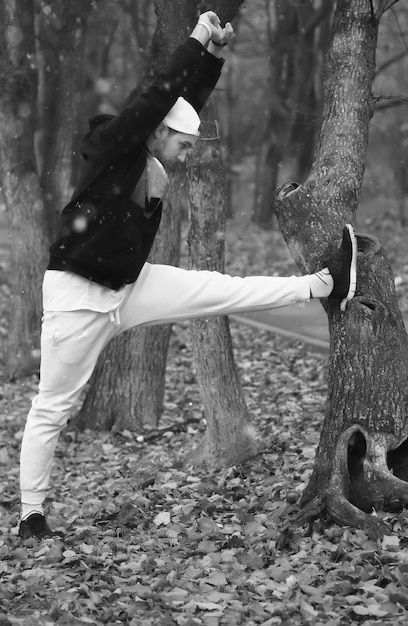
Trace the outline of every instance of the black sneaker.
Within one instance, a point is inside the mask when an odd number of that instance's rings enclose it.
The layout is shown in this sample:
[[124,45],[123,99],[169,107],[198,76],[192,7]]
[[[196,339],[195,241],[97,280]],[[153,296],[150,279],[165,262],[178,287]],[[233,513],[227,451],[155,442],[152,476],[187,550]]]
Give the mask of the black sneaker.
[[346,309],[347,303],[354,297],[356,289],[357,248],[357,243],[353,228],[349,223],[343,229],[343,237],[341,246],[329,261],[327,265],[334,281],[334,286],[329,298],[341,300],[340,307],[343,312]]
[[19,537],[24,540],[33,537],[39,540],[55,537],[63,538],[63,533],[51,531],[44,516],[38,513],[33,513],[25,520],[20,522],[19,531]]

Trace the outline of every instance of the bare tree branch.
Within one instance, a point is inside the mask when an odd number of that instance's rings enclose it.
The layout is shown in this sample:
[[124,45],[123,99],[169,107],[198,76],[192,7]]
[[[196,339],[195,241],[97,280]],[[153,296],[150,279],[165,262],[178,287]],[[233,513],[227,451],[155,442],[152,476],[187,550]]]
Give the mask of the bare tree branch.
[[375,76],[379,75],[381,72],[385,71],[389,67],[403,58],[408,55],[408,49],[406,49],[395,56],[391,58],[386,61],[380,66],[378,68],[375,73]]
[[388,10],[400,0],[370,0],[371,12],[374,18],[378,21],[384,13]]
[[398,0],[390,0],[390,2],[388,2],[388,5],[385,1],[385,6],[383,8],[382,13],[384,13],[389,9],[395,4],[400,1]]
[[400,95],[394,96],[390,95],[390,96],[379,95],[377,96],[373,95],[373,105],[376,111],[383,111],[390,108],[394,108],[400,106],[408,104],[408,96],[404,96]]

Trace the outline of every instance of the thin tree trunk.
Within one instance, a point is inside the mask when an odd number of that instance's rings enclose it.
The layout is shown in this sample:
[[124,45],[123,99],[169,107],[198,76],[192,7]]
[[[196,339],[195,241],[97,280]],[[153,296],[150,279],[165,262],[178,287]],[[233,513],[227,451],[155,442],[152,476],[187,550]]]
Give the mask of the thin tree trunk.
[[[226,73],[226,82],[225,107],[228,114],[225,121],[226,127],[220,131],[225,145],[225,156],[224,160],[226,173],[225,191],[226,195],[226,217],[231,219],[234,215],[233,197],[234,185],[234,174],[233,170],[235,150],[235,138],[234,115],[235,106],[237,99],[237,95],[234,91],[234,63],[231,68],[229,64],[224,70]],[[230,63],[231,61],[231,55],[234,55],[234,51],[235,37],[230,44]],[[235,34],[238,35],[235,23]]]
[[42,75],[39,114],[39,119],[41,126],[40,156],[41,164],[41,185],[43,192],[48,230],[51,240],[56,236],[60,223],[60,211],[67,201],[71,176],[73,133],[80,99],[82,74],[87,18],[92,9],[92,0],[70,0],[70,2],[54,2],[50,12],[41,12],[39,31],[39,54],[41,58]]
[[276,3],[274,20],[268,19],[267,33],[270,50],[270,84],[268,97],[272,100],[257,159],[253,220],[260,225],[270,225],[274,212],[274,190],[279,182],[278,178],[280,169],[285,160],[291,158],[292,168],[291,177],[302,182],[310,170],[316,138],[316,131],[320,110],[319,87],[321,50],[325,48],[327,42],[322,35],[326,30],[325,26],[330,16],[333,2],[327,0],[322,7],[315,9],[312,0],[295,5],[282,0]]
[[[205,444],[197,453],[196,462],[204,461],[211,466],[230,465],[242,462],[256,452],[256,442],[249,427],[250,417],[247,409],[234,359],[232,345],[227,318],[215,318],[208,320],[193,320],[190,325],[194,359],[207,425]],[[190,265],[195,269],[203,269],[223,271],[224,267],[225,215],[225,171],[220,157],[219,146],[210,140],[203,140],[200,144],[188,169],[191,224],[188,237],[190,256]],[[206,108],[205,119],[209,121],[215,120],[214,104],[210,103]]]
[[[190,324],[194,360],[207,424],[204,446],[196,452],[195,462],[205,462],[210,466],[230,465],[242,462],[256,452],[257,445],[250,428],[250,418],[243,394],[234,358],[228,321],[226,317],[207,320],[193,320]],[[207,140],[201,141],[188,168],[190,212],[190,228],[188,237],[190,266],[195,269],[224,270],[224,253],[226,210],[225,187],[225,168],[221,159],[219,145],[214,139],[210,141],[207,132]],[[220,0],[213,8],[219,15],[222,23],[233,20],[243,1]],[[213,98],[207,105],[202,116],[210,125],[204,123],[203,134],[208,126],[215,128],[216,113]]]
[[34,125],[38,79],[35,63],[34,11],[33,0],[4,0],[0,4],[0,21],[3,35],[0,39],[0,85],[1,89],[0,110],[0,169],[1,183],[11,235],[11,268],[10,328],[7,340],[5,372],[8,379],[31,372],[38,365],[39,330],[41,311],[41,283],[45,262],[46,241],[44,234],[43,201],[39,186],[34,148]]
[[[381,245],[373,237],[359,237],[358,284],[357,295],[343,314],[336,303],[326,303],[330,333],[330,356],[328,402],[312,478],[301,499],[301,510],[295,522],[304,522],[326,513],[338,522],[363,528],[375,538],[385,530],[381,520],[364,512],[378,509],[395,500],[408,501],[408,484],[391,471],[393,466],[399,466],[405,452],[407,433],[407,407],[408,341],[394,288],[392,272]],[[288,197],[282,197],[278,203],[278,215],[282,231],[294,258],[302,271],[313,271],[324,263],[345,222],[353,222],[361,187],[367,150],[369,122],[372,110],[371,85],[375,64],[376,41],[382,4],[378,2],[378,13],[373,15],[373,4],[363,0],[341,0],[337,5],[331,40],[325,64],[323,120],[319,145],[311,173],[305,184]]]

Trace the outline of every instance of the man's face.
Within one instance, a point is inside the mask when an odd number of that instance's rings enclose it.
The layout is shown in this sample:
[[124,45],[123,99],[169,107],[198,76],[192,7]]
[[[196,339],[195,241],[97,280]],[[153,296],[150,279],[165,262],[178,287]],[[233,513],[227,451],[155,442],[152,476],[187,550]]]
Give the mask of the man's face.
[[189,151],[193,149],[197,140],[197,136],[182,133],[169,131],[165,136],[161,137],[156,146],[156,156],[164,163],[173,163],[177,161],[184,162]]

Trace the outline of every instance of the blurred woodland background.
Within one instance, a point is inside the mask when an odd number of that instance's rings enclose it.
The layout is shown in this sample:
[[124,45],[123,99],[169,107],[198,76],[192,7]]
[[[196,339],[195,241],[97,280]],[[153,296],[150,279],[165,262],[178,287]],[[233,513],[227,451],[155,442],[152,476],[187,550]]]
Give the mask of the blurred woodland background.
[[[161,377],[141,377],[136,361],[128,388],[122,371],[115,380],[107,365],[109,385],[105,396],[103,370],[87,405],[89,428],[112,431],[95,437],[94,431],[72,429],[61,439],[56,468],[59,479],[51,495],[51,520],[56,527],[68,525],[70,551],[15,549],[17,537],[8,538],[11,525],[18,525],[17,480],[19,445],[27,409],[38,382],[37,371],[0,378],[1,415],[0,460],[3,487],[0,550],[4,580],[0,600],[5,616],[18,615],[19,623],[40,624],[49,612],[55,623],[111,622],[118,617],[132,626],[155,624],[291,624],[407,624],[407,509],[387,517],[391,529],[381,545],[361,532],[332,526],[290,541],[289,558],[275,549],[288,503],[293,503],[309,482],[324,416],[327,365],[324,358],[265,332],[258,334],[243,326],[233,328],[234,345],[251,416],[266,448],[249,464],[214,473],[185,468],[186,453],[196,458],[212,423],[201,424],[210,400],[199,397],[198,348],[191,355],[184,326],[172,334],[162,429],[156,431],[162,400],[158,395],[152,412],[152,387],[163,385]],[[3,191],[11,201],[0,205],[0,365],[6,362],[3,345],[9,338],[9,320],[13,321],[15,337],[8,344],[33,345],[16,319],[35,299],[30,330],[38,340],[40,300],[39,281],[59,213],[76,181],[80,138],[87,129],[87,118],[99,112],[116,113],[131,89],[145,85],[154,70],[151,62],[165,59],[170,38],[155,39],[158,26],[165,33],[167,24],[157,24],[156,9],[179,24],[178,38],[189,34],[185,12],[239,6],[239,0],[214,0],[212,4],[190,0],[5,0],[0,5],[0,29],[4,23],[0,44],[0,84],[2,88],[0,162]],[[248,0],[233,21],[236,37],[226,52],[225,70],[216,91],[217,124],[207,120],[204,137],[221,137],[220,148],[226,169],[226,269],[231,273],[285,273],[297,271],[273,215],[273,191],[286,179],[305,180],[310,170],[320,127],[323,64],[336,4],[347,0]],[[393,268],[401,311],[408,312],[408,181],[408,3],[389,1],[390,8],[381,16],[373,91],[375,97],[363,189],[356,217],[357,228],[379,237]],[[227,446],[216,448],[225,465],[239,438],[230,433],[248,433],[245,404],[231,419],[221,405],[217,419],[226,426]],[[356,389],[366,406],[376,403],[377,380],[383,382],[392,397],[398,385],[405,393],[407,369],[400,370],[393,386],[382,374]],[[188,214],[186,186],[177,178],[177,205],[182,205],[186,230]],[[25,64],[3,54],[6,39],[24,51]],[[208,588],[201,578],[215,572],[227,576]],[[334,441],[345,411],[333,413]],[[115,363],[129,365],[118,344]],[[360,359],[362,375],[372,376],[366,360]],[[29,150],[35,133],[36,167]],[[183,235],[182,263],[189,262]],[[134,393],[144,386],[144,405]],[[389,423],[403,411],[388,411]],[[131,349],[135,344],[130,334],[124,340]],[[4,10],[14,7],[17,20]],[[83,561],[92,561],[95,575]],[[115,604],[120,592],[121,613]],[[225,380],[219,382],[225,397]]]
[[[226,198],[230,229],[246,230],[249,223],[265,228],[276,228],[273,212],[273,191],[283,180],[292,179],[302,182],[308,175],[319,130],[323,62],[335,5],[334,0],[281,1],[252,0],[242,6],[234,22],[236,37],[226,53],[227,62],[216,92],[220,137],[227,179]],[[80,28],[84,27],[75,2],[70,10],[57,1],[49,3],[37,0],[35,4],[37,45],[35,56],[27,51],[39,80],[39,105],[34,115],[31,110],[29,123],[34,126],[39,166],[43,166],[44,201],[48,225],[44,228],[52,233],[57,227],[59,213],[69,196],[77,175],[79,140],[87,128],[87,118],[99,112],[116,113],[131,89],[144,84],[153,70],[149,65],[152,41],[157,25],[154,0],[100,0],[82,4],[82,11],[87,14],[85,38],[75,44],[75,21]],[[397,2],[381,19],[377,52],[377,69],[373,84],[376,105],[370,128],[370,140],[360,207],[357,216],[357,227],[376,233],[378,227],[383,235],[389,223],[395,221],[405,228],[408,218],[408,179],[406,175],[408,155],[408,7],[406,2]],[[84,64],[81,83],[75,87],[77,103],[59,106],[65,90],[72,89],[69,79],[72,61],[65,57],[64,40],[74,32],[74,37],[70,45],[74,62]],[[4,276],[9,240],[2,190],[0,188],[0,275]],[[72,164],[59,158],[73,129]],[[50,133],[61,135],[59,154],[43,148],[50,143]],[[7,167],[7,146],[4,140],[2,167]],[[402,258],[408,256],[407,245],[402,237]],[[50,177],[58,180],[58,184],[45,180],[56,162]],[[29,112],[22,109],[18,113],[23,119]],[[47,153],[49,162],[42,163]]]
[[[306,177],[312,160],[319,123],[323,58],[328,39],[335,1],[331,0],[309,2],[274,2],[270,0],[253,0],[247,2],[234,22],[236,36],[232,46],[226,53],[227,63],[216,93],[224,158],[228,166],[230,190],[229,213],[270,227],[273,207],[270,197],[271,190],[290,177],[300,182]],[[378,99],[371,123],[369,148],[362,200],[370,202],[372,220],[384,213],[391,214],[405,224],[408,218],[408,179],[406,175],[408,158],[408,5],[402,1],[386,13],[381,20],[377,52],[377,69],[372,91]],[[98,0],[90,17],[86,39],[85,67],[76,136],[78,140],[86,129],[87,117],[99,112],[116,113],[130,90],[143,81],[145,66],[156,24],[153,0]],[[44,21],[48,17],[44,6]]]
[[[273,210],[273,190],[288,178],[303,182],[309,171],[319,130],[323,62],[336,2],[332,0],[252,0],[241,6],[234,23],[236,37],[226,53],[227,62],[216,93],[219,124],[218,128],[227,176],[227,215],[247,227],[248,220],[266,228],[274,227]],[[55,231],[59,212],[69,196],[77,174],[79,140],[87,128],[87,118],[99,112],[116,113],[131,89],[144,84],[155,69],[149,66],[152,41],[157,25],[154,0],[101,0],[64,6],[58,0],[48,3],[42,0],[35,0],[35,52],[27,51],[28,60],[39,77],[37,112],[19,109],[20,118],[29,117],[35,133],[39,167],[43,166],[42,179],[48,230]],[[403,226],[408,220],[408,183],[406,172],[408,153],[408,5],[398,1],[381,19],[377,52],[377,67],[373,85],[376,104],[370,130],[370,140],[362,198],[363,208],[357,215],[359,226],[385,219],[397,220]],[[51,149],[44,149],[50,142],[50,134],[61,136],[60,154],[65,148],[67,124],[73,132],[72,168]],[[74,62],[84,64],[80,85],[69,80]],[[0,229],[5,243],[5,208],[0,191]],[[60,102],[74,86],[77,102],[72,107],[72,94],[64,109]],[[3,142],[4,157],[2,168],[7,165],[7,147]],[[217,2],[199,9],[217,8]],[[56,163],[60,171],[50,171]],[[86,28],[83,40],[79,32]],[[68,50],[66,37],[71,37]]]
[[[10,380],[37,370],[41,285],[49,243],[58,229],[60,211],[70,197],[78,172],[80,139],[87,129],[87,119],[98,113],[117,113],[131,89],[142,89],[178,42],[187,37],[199,12],[212,9],[233,20],[236,36],[226,51],[226,64],[214,98],[217,111],[206,109],[203,121],[203,144],[214,139],[218,157],[212,163],[222,181],[212,185],[213,233],[222,232],[221,215],[227,214],[227,271],[234,273],[286,273],[291,262],[274,217],[274,190],[288,178],[302,183],[309,174],[316,149],[321,120],[324,61],[337,3],[333,0],[230,0],[187,3],[182,0],[114,0],[76,1],[20,0],[0,6],[0,22],[6,25],[1,36],[0,65],[3,97],[0,109],[0,126],[3,138],[0,148],[2,190],[5,201],[0,212],[0,276],[7,284],[2,331],[7,347],[0,356]],[[366,171],[356,227],[380,237],[400,279],[408,284],[408,248],[404,234],[408,217],[408,182],[405,174],[408,155],[408,7],[406,2],[392,2],[380,21],[375,77],[373,81],[374,103]],[[162,222],[160,262],[179,263],[181,237],[177,234],[180,208],[187,229],[188,191],[184,171],[178,171],[169,199],[170,222]],[[165,367],[165,356],[151,366],[160,373],[152,389],[146,381],[142,414],[149,414],[145,404],[155,394],[159,398],[150,413],[159,415]],[[124,361],[124,349],[134,355],[152,352],[143,336],[130,350],[127,337],[114,358]],[[98,414],[94,399],[102,398],[101,412],[106,412],[106,402],[101,389],[118,385],[104,385],[104,372],[96,373],[100,382],[91,398],[92,414]],[[159,339],[151,333],[156,359],[167,352],[168,334]],[[139,372],[137,387],[141,391],[146,364],[133,362],[128,371]],[[121,390],[121,400],[110,399],[115,409],[132,395],[129,387]],[[223,269],[224,256],[215,249],[212,269]],[[181,245],[181,263],[187,263],[188,249]],[[134,398],[122,413],[133,413]],[[200,173],[209,172],[209,164],[204,164]]]
[[[178,41],[187,36],[198,13],[211,8],[233,18],[236,36],[226,52],[226,66],[215,93],[216,115],[207,109],[203,122],[204,141],[221,138],[221,142],[214,142],[222,157],[226,192],[213,201],[229,218],[228,231],[249,241],[252,232],[255,248],[264,248],[263,233],[278,230],[274,215],[274,191],[287,178],[303,182],[310,172],[321,122],[323,70],[336,4],[335,0],[252,0],[246,4],[238,0],[216,0],[212,3],[153,0],[105,0],[65,3],[61,1],[22,0],[0,6],[0,17],[4,24],[0,65],[3,97],[0,118],[3,140],[0,146],[2,191],[5,201],[0,212],[0,247],[10,243],[12,274],[3,271],[5,281],[11,282],[11,321],[5,360],[10,378],[32,371],[31,356],[37,357],[39,317],[41,310],[40,283],[47,258],[48,245],[58,229],[60,211],[69,198],[77,177],[80,142],[90,116],[100,113],[117,113],[131,89],[142,89]],[[405,174],[408,155],[408,7],[406,2],[392,2],[380,21],[376,69],[373,84],[374,104],[365,177],[356,227],[387,240],[387,224],[392,224],[392,236],[398,235],[399,276],[408,269],[407,238],[401,236],[408,220],[408,182]],[[181,210],[188,217],[187,186],[182,172],[176,174],[169,213]],[[249,267],[235,250],[229,272],[246,273],[281,271],[283,267]],[[161,257],[161,262],[178,263],[179,243],[174,236],[174,257]],[[172,227],[163,223],[160,231],[167,234]],[[395,247],[386,250],[394,261]]]
[[[240,216],[271,227],[273,207],[270,197],[271,190],[289,177],[302,182],[309,170],[319,127],[323,60],[335,4],[334,0],[316,0],[308,2],[275,2],[271,0],[252,0],[244,5],[234,23],[236,38],[226,53],[227,63],[217,90],[217,101],[223,150],[229,177],[229,215]],[[381,20],[377,52],[377,69],[373,84],[374,95],[378,97],[370,131],[370,141],[362,199],[370,202],[373,219],[386,210],[405,225],[408,218],[408,182],[406,174],[408,154],[408,5],[401,1],[385,14]],[[71,188],[75,180],[80,138],[87,128],[87,118],[99,112],[117,113],[129,91],[149,79],[147,63],[156,26],[154,0],[99,0],[92,3],[86,31],[83,79],[79,91],[78,117],[74,124],[74,143]],[[59,21],[52,3],[38,2],[40,36],[47,37],[44,48],[49,54],[38,58],[43,65],[39,72],[54,73],[58,64],[64,64],[64,58],[59,58],[56,49],[66,26]],[[53,115],[52,80],[47,90],[40,91],[42,116]],[[46,138],[37,119],[36,132],[38,145],[42,147]]]

